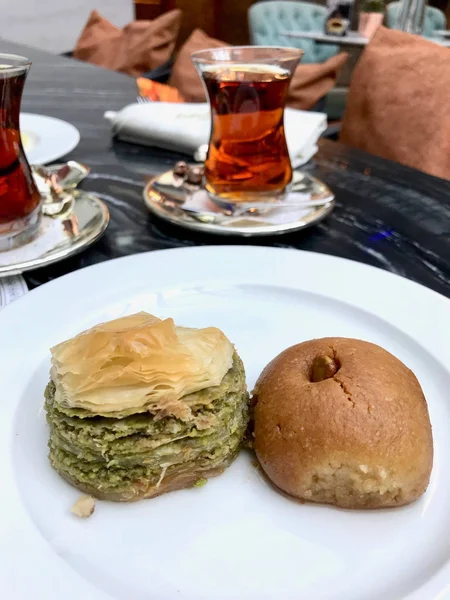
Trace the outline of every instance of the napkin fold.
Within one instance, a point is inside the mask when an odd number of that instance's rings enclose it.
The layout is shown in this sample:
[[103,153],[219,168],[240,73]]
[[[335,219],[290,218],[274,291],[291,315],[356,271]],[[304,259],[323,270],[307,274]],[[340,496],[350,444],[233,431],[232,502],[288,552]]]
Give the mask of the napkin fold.
[[[210,111],[208,103],[177,103],[156,102],[145,104],[131,104],[117,112],[107,111],[104,116],[112,124],[112,135],[123,141],[175,151],[193,155],[200,146],[208,143],[210,132]],[[286,108],[285,113],[285,128],[288,150],[294,167],[307,163],[317,151],[317,140],[327,127],[327,114]]]
[[0,277],[0,309],[4,307],[8,304],[17,299],[28,292],[27,285],[22,275],[17,275],[15,276]]

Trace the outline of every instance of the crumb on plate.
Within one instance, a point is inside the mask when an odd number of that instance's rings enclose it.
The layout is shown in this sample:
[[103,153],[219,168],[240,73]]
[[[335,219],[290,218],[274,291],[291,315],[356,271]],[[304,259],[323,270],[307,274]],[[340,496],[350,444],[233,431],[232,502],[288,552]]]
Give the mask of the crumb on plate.
[[90,517],[93,513],[95,509],[95,500],[92,496],[86,495],[81,495],[72,507],[71,510],[72,513],[81,518],[86,518]]

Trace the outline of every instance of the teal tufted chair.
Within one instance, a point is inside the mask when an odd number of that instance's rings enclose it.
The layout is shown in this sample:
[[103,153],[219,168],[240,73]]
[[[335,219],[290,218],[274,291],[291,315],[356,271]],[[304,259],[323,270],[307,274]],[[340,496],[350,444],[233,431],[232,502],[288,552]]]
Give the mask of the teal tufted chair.
[[326,8],[316,4],[307,2],[283,0],[263,1],[255,3],[249,8],[248,15],[251,42],[256,45],[292,47],[300,48],[305,52],[301,63],[322,63],[338,52],[338,46],[317,43],[312,40],[288,37],[281,35],[281,31],[324,31],[326,15]]
[[[435,7],[427,6],[425,8],[425,13],[424,24],[422,34],[425,37],[431,37],[435,36],[435,30],[446,30],[446,18],[444,13]],[[396,23],[400,10],[400,2],[391,2],[386,6],[387,26],[392,29],[396,29]]]

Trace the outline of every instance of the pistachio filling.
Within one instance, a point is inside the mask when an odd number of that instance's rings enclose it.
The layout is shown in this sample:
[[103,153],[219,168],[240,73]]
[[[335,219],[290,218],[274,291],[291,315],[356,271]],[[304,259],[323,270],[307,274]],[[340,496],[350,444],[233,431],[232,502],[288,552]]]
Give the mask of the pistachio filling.
[[154,487],[158,487],[165,478],[195,474],[200,481],[206,472],[223,468],[231,462],[237,453],[242,442],[249,421],[249,410],[243,365],[238,356],[234,354],[232,368],[228,371],[219,385],[190,394],[189,402],[194,408],[188,418],[184,420],[170,415],[165,416],[143,413],[119,417],[88,416],[88,411],[60,406],[55,400],[55,385],[51,380],[45,391],[47,418],[50,428],[50,462],[58,472],[72,483],[105,495],[109,493],[130,499]]

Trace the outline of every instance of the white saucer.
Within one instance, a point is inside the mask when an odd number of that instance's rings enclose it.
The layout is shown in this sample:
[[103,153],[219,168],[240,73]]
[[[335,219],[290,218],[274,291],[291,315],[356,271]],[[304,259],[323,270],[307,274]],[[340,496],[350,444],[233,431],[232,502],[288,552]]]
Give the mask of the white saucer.
[[[248,237],[278,235],[302,229],[317,223],[326,217],[334,208],[334,195],[328,187],[316,178],[303,171],[294,170],[291,190],[286,197],[286,207],[282,203],[269,205],[263,210],[254,212],[249,210],[238,216],[227,217],[218,206],[210,200],[202,183],[194,186],[180,183],[180,179],[170,170],[151,179],[144,188],[143,197],[147,209],[158,217],[178,226],[211,234]],[[288,199],[301,194],[304,201],[316,201],[318,205],[306,207],[289,205]]]
[[53,218],[46,215],[42,216],[38,233],[34,239],[20,247],[10,250],[0,252],[0,277],[18,274],[45,266],[62,260],[81,251],[99,239],[106,229],[109,222],[109,211],[105,204],[94,195],[77,189],[74,193],[76,199],[72,212],[63,218]]
[[46,116],[27,113],[20,113],[20,125],[23,145],[27,159],[30,164],[46,164],[52,162],[69,153],[78,145],[80,138],[80,132],[71,124],[62,120]]

